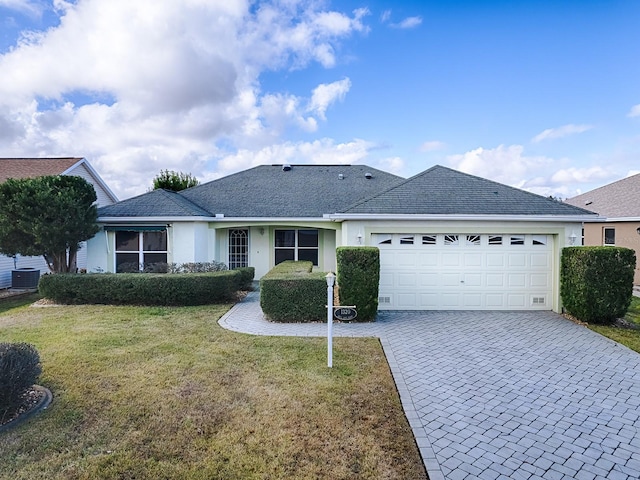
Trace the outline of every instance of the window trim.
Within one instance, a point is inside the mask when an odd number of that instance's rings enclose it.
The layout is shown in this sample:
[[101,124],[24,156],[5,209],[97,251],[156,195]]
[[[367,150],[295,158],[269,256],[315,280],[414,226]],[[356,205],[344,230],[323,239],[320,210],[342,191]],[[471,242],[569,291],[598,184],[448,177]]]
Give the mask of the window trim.
[[[314,263],[314,266],[319,266],[320,262],[320,229],[308,228],[275,228],[274,230],[273,243],[274,265],[277,265],[276,260],[276,252],[279,250],[293,250],[294,254],[294,261],[299,261],[299,251],[315,251],[316,253],[317,263]],[[276,234],[281,231],[294,231],[294,246],[286,246],[280,247],[276,246]],[[299,246],[299,231],[314,231],[316,234],[317,242],[317,246],[307,247],[309,246]]]
[[[615,227],[603,227],[603,246],[615,246],[616,244],[616,231]],[[607,243],[607,232],[608,230],[612,232],[613,234],[613,243]]]
[[[227,264],[229,269],[232,270],[238,268],[248,267],[249,261],[249,228],[230,228],[228,231],[228,260]],[[240,260],[235,260],[236,257],[240,257]]]
[[[136,227],[131,227],[127,229],[123,228],[119,228],[112,230],[114,233],[114,252],[113,256],[114,262],[114,272],[118,274],[118,254],[138,254],[138,271],[143,271],[145,267],[144,259],[146,254],[165,254],[165,263],[168,263],[169,245],[169,240],[167,228],[152,227],[154,228]],[[165,250],[144,250],[144,235],[147,233],[153,233],[155,232],[164,232],[165,238]],[[117,250],[117,235],[121,232],[129,232],[137,234],[138,238],[138,246],[137,250]]]

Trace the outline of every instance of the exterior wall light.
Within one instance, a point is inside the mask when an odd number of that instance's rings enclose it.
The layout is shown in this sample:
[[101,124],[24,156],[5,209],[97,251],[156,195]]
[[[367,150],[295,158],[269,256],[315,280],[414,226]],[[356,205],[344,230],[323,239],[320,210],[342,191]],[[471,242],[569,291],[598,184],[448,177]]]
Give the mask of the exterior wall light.
[[575,245],[577,237],[576,233],[572,231],[572,233],[569,237],[569,241],[570,245]]
[[362,243],[363,236],[361,232],[359,232],[356,236],[357,242],[360,246]]

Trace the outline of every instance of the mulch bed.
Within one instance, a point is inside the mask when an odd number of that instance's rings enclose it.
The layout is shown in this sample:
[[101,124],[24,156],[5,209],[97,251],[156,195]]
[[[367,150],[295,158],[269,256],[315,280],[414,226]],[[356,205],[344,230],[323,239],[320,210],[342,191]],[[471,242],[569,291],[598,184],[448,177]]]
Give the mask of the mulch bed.
[[0,427],[8,424],[23,415],[28,413],[39,405],[40,402],[46,394],[44,390],[36,388],[34,385],[22,395],[22,402],[16,410],[12,411],[0,411]]

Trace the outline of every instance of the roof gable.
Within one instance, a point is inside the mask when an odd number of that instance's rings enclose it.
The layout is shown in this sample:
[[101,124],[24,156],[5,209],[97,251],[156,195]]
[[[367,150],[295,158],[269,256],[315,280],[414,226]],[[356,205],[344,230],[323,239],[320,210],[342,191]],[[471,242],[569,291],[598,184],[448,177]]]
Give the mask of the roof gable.
[[355,203],[340,213],[359,214],[436,215],[582,215],[594,213],[558,201],[482,178],[437,165],[386,190],[369,198]]
[[0,158],[0,184],[10,178],[18,179],[31,178],[48,175],[60,175],[65,173],[75,165],[81,162],[84,158],[70,157],[62,158]]
[[209,213],[178,194],[179,193],[158,189],[99,209],[98,212],[99,217],[150,217],[209,216]]
[[622,218],[626,217],[635,218],[640,218],[640,173],[632,176],[622,179],[566,200],[569,204],[588,209],[606,217],[615,218]]
[[363,165],[269,165],[263,165],[227,176],[220,179],[179,192],[182,196],[205,209],[212,214],[222,214],[226,217],[278,218],[322,217],[326,213],[337,212],[361,198],[370,196],[404,179],[395,175]]

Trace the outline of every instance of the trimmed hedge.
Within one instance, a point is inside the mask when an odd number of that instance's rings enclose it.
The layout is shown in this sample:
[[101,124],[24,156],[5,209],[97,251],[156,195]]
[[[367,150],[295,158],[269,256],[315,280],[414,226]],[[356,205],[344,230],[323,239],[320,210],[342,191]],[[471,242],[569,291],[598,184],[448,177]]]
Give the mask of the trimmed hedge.
[[325,272],[312,272],[313,264],[309,261],[286,261],[277,265],[260,279],[260,304],[264,314],[272,321],[281,322],[307,322],[326,321],[327,288],[325,276]]
[[581,321],[599,323],[613,323],[616,319],[624,316],[630,304],[633,293],[633,282],[636,259],[634,250],[618,247],[567,247],[563,249],[561,260],[561,279],[560,291],[563,303],[566,311]]
[[358,314],[355,320],[362,322],[375,320],[377,314],[379,286],[380,266],[379,249],[375,247],[364,246],[360,247],[338,247],[336,251],[337,263],[337,280],[341,305],[356,305]]
[[39,290],[45,297],[64,304],[101,304],[124,305],[157,305],[176,306],[224,303],[233,300],[237,291],[242,285],[243,273],[238,270],[175,275],[165,274],[124,273],[78,274],[59,274],[42,276],[39,283]]
[[34,346],[26,343],[0,343],[0,420],[4,415],[17,409],[22,404],[22,396],[30,387],[36,383],[41,372],[40,356]]

